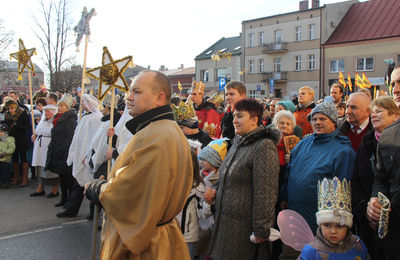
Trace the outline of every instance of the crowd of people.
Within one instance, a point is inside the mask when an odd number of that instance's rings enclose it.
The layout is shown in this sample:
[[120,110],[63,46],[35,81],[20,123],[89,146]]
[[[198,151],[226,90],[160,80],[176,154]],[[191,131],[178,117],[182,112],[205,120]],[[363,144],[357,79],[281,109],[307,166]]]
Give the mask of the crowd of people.
[[[54,206],[65,208],[56,217],[77,217],[84,195],[92,202],[88,219],[93,219],[94,204],[104,210],[101,259],[298,259],[400,259],[399,243],[400,239],[400,181],[399,165],[400,143],[396,137],[400,132],[400,66],[391,73],[393,96],[381,96],[373,99],[365,92],[355,92],[346,97],[343,86],[335,84],[330,87],[330,95],[316,102],[314,90],[307,86],[300,88],[297,97],[290,101],[277,98],[266,100],[247,98],[244,82],[230,81],[225,88],[225,98],[214,95],[209,98],[205,97],[205,85],[201,82],[193,82],[189,97],[172,95],[170,82],[164,74],[154,71],[143,71],[134,78],[128,96],[116,100],[113,122],[110,128],[111,97],[100,102],[91,94],[57,96],[42,89],[35,97],[35,131],[32,135],[29,110],[18,98],[18,93],[11,91],[2,100],[2,122],[0,126],[0,151],[1,187],[6,188],[12,185],[28,186],[28,168],[32,168],[39,181],[33,197],[45,196],[45,186],[52,186],[48,198],[57,197],[61,186],[61,200]],[[302,252],[289,243],[274,239],[278,215],[289,210],[297,212],[305,221],[316,238],[306,242]],[[109,159],[113,161],[111,171],[106,170]],[[82,117],[78,118],[79,103],[83,111]],[[33,141],[31,160],[28,152]]]

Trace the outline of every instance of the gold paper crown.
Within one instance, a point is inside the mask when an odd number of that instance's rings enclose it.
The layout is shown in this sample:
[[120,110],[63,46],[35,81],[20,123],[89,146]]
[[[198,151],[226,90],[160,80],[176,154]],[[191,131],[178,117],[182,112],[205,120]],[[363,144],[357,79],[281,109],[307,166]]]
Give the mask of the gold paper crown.
[[208,99],[206,100],[212,103],[217,106],[218,105],[220,105],[224,100],[224,99],[223,95],[221,95],[216,92]]
[[200,93],[204,93],[205,89],[205,86],[203,82],[201,81],[198,82],[194,81],[193,81],[191,89],[191,92],[195,91]]
[[327,210],[343,210],[351,213],[352,211],[351,201],[350,182],[345,179],[341,182],[336,176],[332,179],[328,179],[324,178],[322,182],[318,181],[318,211]]
[[189,119],[192,119],[197,116],[196,115],[194,107],[191,101],[189,99],[188,103],[184,103],[183,101],[180,102],[178,106],[175,106],[174,104],[170,105],[172,106],[173,113],[175,118],[178,122],[181,121]]

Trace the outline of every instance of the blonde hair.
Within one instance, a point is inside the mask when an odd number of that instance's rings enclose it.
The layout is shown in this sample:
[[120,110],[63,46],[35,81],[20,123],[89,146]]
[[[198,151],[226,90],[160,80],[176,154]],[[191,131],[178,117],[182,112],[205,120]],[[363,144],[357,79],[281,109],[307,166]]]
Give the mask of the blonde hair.
[[373,100],[370,106],[371,106],[371,111],[374,106],[380,107],[389,111],[389,115],[395,114],[396,115],[400,115],[400,109],[396,104],[392,96],[382,96]]
[[304,90],[311,94],[312,94],[312,95],[314,99],[315,93],[314,89],[310,88],[312,87],[306,86],[304,86],[300,88],[299,91],[300,92],[302,90]]

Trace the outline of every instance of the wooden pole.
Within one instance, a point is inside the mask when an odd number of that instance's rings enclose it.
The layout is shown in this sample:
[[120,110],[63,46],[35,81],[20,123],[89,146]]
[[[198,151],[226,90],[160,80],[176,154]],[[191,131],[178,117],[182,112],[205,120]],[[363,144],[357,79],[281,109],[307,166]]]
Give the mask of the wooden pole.
[[32,133],[35,137],[36,134],[35,133],[34,114],[33,109],[34,105],[33,103],[32,86],[31,71],[32,70],[28,69],[29,88],[30,97],[31,109],[30,108],[31,112],[31,116],[32,128]]
[[82,74],[81,91],[80,101],[79,110],[79,121],[81,120],[82,116],[82,99],[84,92],[85,77],[86,71],[86,63],[87,51],[88,41],[88,37],[89,36],[85,35],[85,44],[84,55],[83,70]]
[[[110,116],[110,128],[113,128],[114,113],[115,101],[115,87],[113,87],[111,88],[112,94],[111,92]],[[108,149],[109,151],[112,150],[112,137],[109,137],[108,144]],[[109,174],[111,170],[111,160],[112,159],[108,160],[107,174]]]
[[[95,260],[96,255],[97,237],[97,231],[99,219],[99,211],[100,211],[98,206],[95,206],[95,212],[93,222],[92,238],[92,242],[91,259]],[[111,90],[112,91],[111,95],[110,114],[110,128],[114,127],[113,126],[114,115],[115,99],[115,89],[113,86]],[[111,159],[107,161],[107,176],[110,174],[111,168]],[[112,150],[112,137],[108,137],[108,150]]]

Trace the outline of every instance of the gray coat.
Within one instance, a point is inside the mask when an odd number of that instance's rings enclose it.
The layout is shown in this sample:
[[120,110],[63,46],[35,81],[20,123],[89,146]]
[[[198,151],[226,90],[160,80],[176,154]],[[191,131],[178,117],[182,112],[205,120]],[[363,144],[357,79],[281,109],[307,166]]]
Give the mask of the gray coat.
[[257,237],[269,238],[269,230],[275,223],[275,207],[278,190],[279,160],[276,146],[279,142],[281,134],[274,126],[260,126],[253,131],[243,137],[235,136],[232,146],[220,167],[219,187],[216,199],[216,208],[215,223],[211,243],[213,259],[224,260],[268,259],[269,246],[267,242],[257,245],[250,242],[250,236],[253,232]]

